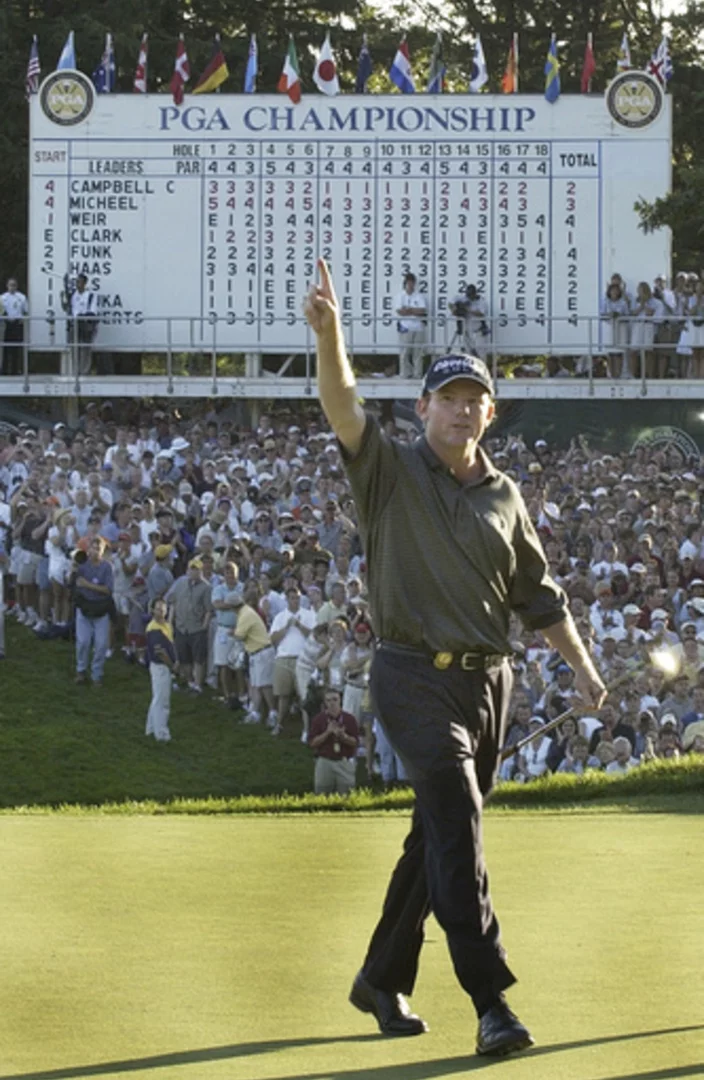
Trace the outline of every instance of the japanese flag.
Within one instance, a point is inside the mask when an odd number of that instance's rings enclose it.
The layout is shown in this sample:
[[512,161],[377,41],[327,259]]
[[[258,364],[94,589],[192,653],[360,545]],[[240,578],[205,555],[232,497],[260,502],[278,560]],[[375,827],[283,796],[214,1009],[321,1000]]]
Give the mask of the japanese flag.
[[325,38],[316,65],[313,77],[315,84],[321,92],[331,96],[337,95],[340,90],[339,81],[335,62],[330,42],[329,32]]

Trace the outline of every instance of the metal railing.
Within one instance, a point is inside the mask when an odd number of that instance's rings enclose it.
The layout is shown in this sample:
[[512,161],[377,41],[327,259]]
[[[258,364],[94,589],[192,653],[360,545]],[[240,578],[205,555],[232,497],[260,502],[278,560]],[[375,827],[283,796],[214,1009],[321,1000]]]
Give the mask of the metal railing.
[[[37,356],[59,355],[61,384],[68,393],[79,394],[86,381],[111,377],[127,381],[156,377],[165,382],[171,394],[176,380],[193,376],[193,356],[204,358],[204,371],[197,376],[210,382],[213,396],[221,383],[231,384],[234,377],[242,387],[261,379],[294,379],[293,364],[296,357],[304,357],[303,389],[312,394],[315,375],[315,338],[302,316],[247,320],[239,320],[254,332],[234,345],[229,341],[233,325],[231,318],[168,317],[146,316],[137,323],[142,341],[99,340],[106,327],[114,333],[116,326],[99,320],[96,341],[82,341],[81,322],[60,314],[49,320],[39,316],[25,316],[23,341],[4,344],[2,374],[21,381],[21,392],[29,393],[36,379],[46,384],[58,375],[37,370]],[[592,391],[595,381],[638,380],[644,394],[650,382],[663,378],[698,379],[699,357],[677,353],[677,338],[691,320],[673,316],[661,323],[646,323],[661,340],[630,345],[631,338],[642,338],[645,320],[624,315],[612,320],[602,316],[540,317],[499,315],[486,317],[487,335],[468,329],[468,341],[490,366],[496,379],[584,378]],[[381,374],[372,370],[376,357],[398,358],[400,347],[394,320],[387,316],[343,316],[348,351],[360,377],[379,378]],[[453,316],[430,316],[424,341],[417,346],[426,360],[466,345]],[[109,370],[110,364],[101,363],[97,375],[91,371],[96,358],[124,354],[148,355],[147,366],[155,370],[132,375]],[[287,357],[275,371],[264,371],[262,357],[269,354]],[[227,357],[238,358],[235,371],[227,371]],[[530,368],[529,358],[540,359],[540,371]],[[404,377],[387,369],[385,377],[402,381]],[[279,332],[289,327],[291,345]],[[573,370],[562,369],[561,360],[567,359]],[[163,356],[163,366],[154,363],[154,356]],[[279,339],[266,342],[267,333]],[[7,396],[2,379],[0,393]],[[636,336],[633,327],[642,328]]]

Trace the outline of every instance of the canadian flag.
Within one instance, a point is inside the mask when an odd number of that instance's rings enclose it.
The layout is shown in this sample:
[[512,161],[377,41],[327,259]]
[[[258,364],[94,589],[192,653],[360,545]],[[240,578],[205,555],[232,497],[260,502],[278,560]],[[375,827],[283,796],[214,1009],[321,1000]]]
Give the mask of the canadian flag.
[[174,104],[181,105],[183,101],[185,83],[190,79],[190,67],[185,45],[183,34],[179,34],[179,39],[173,74],[170,83],[170,88],[173,98]]
[[321,92],[331,96],[337,95],[340,91],[339,81],[335,62],[331,47],[329,32],[325,38],[316,65],[313,77],[315,84]]
[[138,93],[147,93],[147,74],[148,52],[148,35],[145,33],[142,38],[137,64],[134,75],[133,92]]

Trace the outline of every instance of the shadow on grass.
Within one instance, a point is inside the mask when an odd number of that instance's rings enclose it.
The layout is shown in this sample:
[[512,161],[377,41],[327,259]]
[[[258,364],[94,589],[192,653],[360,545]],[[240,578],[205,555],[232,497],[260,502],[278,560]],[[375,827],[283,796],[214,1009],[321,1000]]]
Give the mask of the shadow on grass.
[[[222,1060],[230,1060],[300,1048],[342,1044],[382,1042],[385,1037],[375,1034],[273,1040],[236,1044],[175,1052],[147,1057],[0,1076],[0,1080],[66,1080],[187,1065]],[[475,1056],[462,1056],[393,1065],[347,1069],[341,1068],[312,1073],[299,1073],[279,1077],[278,1080],[426,1080],[486,1068],[502,1062],[503,1058],[479,1058]],[[634,1040],[704,1031],[704,1024],[548,1044],[532,1049],[522,1056],[532,1058],[554,1053]],[[620,1074],[607,1080],[677,1080],[692,1076],[703,1076],[704,1061],[693,1065],[662,1069],[638,1073]]]

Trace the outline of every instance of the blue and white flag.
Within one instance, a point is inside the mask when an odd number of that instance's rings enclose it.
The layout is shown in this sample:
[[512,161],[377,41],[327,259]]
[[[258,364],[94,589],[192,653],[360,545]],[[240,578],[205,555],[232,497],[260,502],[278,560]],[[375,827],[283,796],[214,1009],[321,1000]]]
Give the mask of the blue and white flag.
[[244,89],[244,93],[254,93],[256,90],[256,81],[258,70],[258,56],[256,39],[256,35],[252,34],[250,40],[247,63],[245,74]]
[[469,88],[471,92],[477,92],[488,82],[488,72],[482,44],[479,34],[476,40],[469,84]]
[[76,61],[74,39],[74,32],[71,30],[63,48],[57,66],[57,70],[68,69],[76,69]]
[[372,73],[373,68],[371,55],[368,46],[366,33],[363,37],[363,43],[359,55],[355,86],[355,93],[367,93],[367,83]]
[[391,80],[401,92],[406,94],[415,92],[415,86],[412,73],[407,42],[405,36],[398,49],[390,70],[390,76]]
[[97,93],[109,93],[114,91],[116,79],[116,68],[112,34],[106,33],[105,46],[100,63],[93,73],[92,78]]

